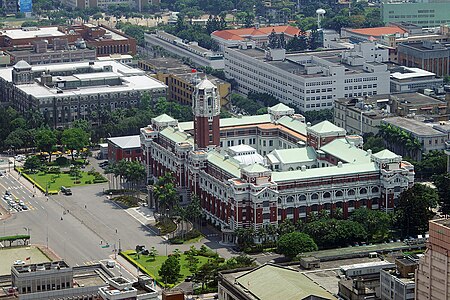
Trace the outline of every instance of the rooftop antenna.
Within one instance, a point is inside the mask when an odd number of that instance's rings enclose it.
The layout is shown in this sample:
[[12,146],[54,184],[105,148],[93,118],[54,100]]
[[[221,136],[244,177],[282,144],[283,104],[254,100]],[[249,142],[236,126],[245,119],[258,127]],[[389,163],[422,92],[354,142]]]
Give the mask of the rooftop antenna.
[[318,28],[321,28],[321,24],[320,26],[321,20],[326,12],[324,9],[320,8],[316,10],[317,18],[317,24]]

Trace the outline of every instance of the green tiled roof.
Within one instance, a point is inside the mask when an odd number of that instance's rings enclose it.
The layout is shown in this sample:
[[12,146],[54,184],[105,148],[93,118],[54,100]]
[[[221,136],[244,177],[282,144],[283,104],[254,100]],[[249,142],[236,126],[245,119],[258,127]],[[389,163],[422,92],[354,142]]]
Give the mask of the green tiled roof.
[[171,122],[176,121],[175,119],[170,116],[166,114],[162,114],[157,117],[153,118],[154,121],[159,122]]
[[286,105],[282,103],[280,103],[275,105],[269,108],[271,109],[271,110],[275,112],[283,112],[288,111],[293,109],[291,108]]
[[307,128],[306,124],[300,121],[288,116],[284,116],[278,120],[278,123],[288,128],[301,134],[305,136],[307,135],[306,126]]
[[268,123],[272,122],[269,114],[264,114],[262,115],[246,116],[220,119],[220,127],[239,126],[253,124]]
[[369,163],[371,160],[371,156],[365,151],[357,147],[350,145],[345,138],[337,139],[321,147],[320,150],[333,156],[336,157],[343,162],[352,163]]
[[315,125],[310,127],[309,129],[315,132],[321,134],[319,133],[338,132],[343,132],[344,130],[343,128],[339,127],[332,123],[326,120]]
[[270,264],[266,264],[236,278],[236,282],[243,288],[247,290],[254,295],[256,299],[264,300],[285,299],[303,299],[311,297],[316,297],[322,299],[336,299],[332,295],[303,274],[295,270],[280,266]]
[[369,163],[353,164],[344,164],[340,167],[336,166],[331,167],[315,168],[308,169],[304,171],[299,170],[279,172],[272,172],[272,181],[275,182],[292,181],[300,179],[305,179],[335,176],[346,175],[358,173],[365,173],[377,171],[379,170],[373,161]]
[[213,164],[227,172],[236,178],[240,178],[241,175],[240,172],[239,162],[236,160],[232,158],[227,158],[218,152],[214,150],[208,152],[208,158],[207,156],[208,162],[209,162]]
[[313,147],[306,147],[304,148],[297,148],[285,149],[275,150],[270,153],[277,158],[281,163],[286,164],[306,162],[308,162],[316,160],[316,153]]
[[269,171],[268,169],[261,165],[257,163],[255,163],[253,164],[248,166],[243,169],[244,170],[247,172],[252,173],[260,173]]
[[389,150],[385,149],[386,150],[382,150],[372,155],[376,158],[381,159],[395,159],[400,157],[400,156],[394,153]]
[[194,142],[193,138],[186,133],[169,126],[161,131],[160,134],[165,137],[176,143],[179,143],[186,142],[192,145],[194,144]]

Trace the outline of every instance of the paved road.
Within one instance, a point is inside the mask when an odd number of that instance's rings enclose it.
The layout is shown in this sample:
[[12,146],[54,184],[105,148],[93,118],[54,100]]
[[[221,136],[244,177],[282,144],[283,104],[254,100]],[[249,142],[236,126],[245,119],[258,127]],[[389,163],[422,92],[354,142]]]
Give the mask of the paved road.
[[[73,196],[58,195],[46,197],[37,190],[35,198],[32,185],[23,178],[18,178],[18,174],[12,171],[5,176],[0,177],[0,196],[7,190],[11,191],[13,195],[23,201],[29,206],[30,211],[14,212],[11,218],[1,221],[0,234],[25,234],[28,230],[31,235],[31,243],[36,244],[47,245],[62,258],[72,265],[79,265],[88,264],[111,257],[114,249],[119,247],[119,240],[122,249],[133,249],[138,244],[143,244],[149,248],[153,246],[162,254],[169,253],[177,248],[183,251],[188,249],[192,245],[167,245],[165,240],[155,234],[144,224],[132,216],[125,210],[115,205],[102,194],[102,190],[108,188],[108,184],[98,184],[72,188]],[[215,249],[222,256],[228,259],[232,254],[218,243],[220,236],[212,235],[200,243],[195,244],[196,248],[203,244]],[[6,208],[9,206],[1,199],[0,204]],[[109,248],[102,248],[108,244]]]

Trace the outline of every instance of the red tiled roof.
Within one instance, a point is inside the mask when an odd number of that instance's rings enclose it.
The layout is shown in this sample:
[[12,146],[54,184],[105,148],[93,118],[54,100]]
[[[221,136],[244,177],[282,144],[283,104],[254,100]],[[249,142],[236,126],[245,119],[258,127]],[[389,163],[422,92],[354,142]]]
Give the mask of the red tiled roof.
[[269,35],[274,29],[276,33],[283,33],[292,36],[296,34],[300,34],[300,30],[294,27],[286,25],[287,26],[275,26],[258,28],[252,27],[254,28],[247,28],[227,30],[217,31],[213,32],[212,34],[220,38],[227,40],[237,40],[235,41],[243,40],[254,36],[258,36]]
[[406,33],[406,31],[399,27],[395,26],[389,26],[387,27],[378,27],[370,28],[352,29],[346,28],[347,31],[359,34],[364,35],[375,37],[378,37],[383,35],[400,33],[401,34]]

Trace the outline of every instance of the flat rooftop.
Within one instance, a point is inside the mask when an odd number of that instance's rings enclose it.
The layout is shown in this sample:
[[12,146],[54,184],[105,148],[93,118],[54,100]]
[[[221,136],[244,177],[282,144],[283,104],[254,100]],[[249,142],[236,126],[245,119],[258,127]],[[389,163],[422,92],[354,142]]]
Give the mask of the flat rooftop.
[[59,31],[57,26],[51,27],[28,27],[12,29],[2,29],[0,32],[1,35],[9,37],[11,39],[29,39],[39,37],[62,37],[66,36],[66,33]]
[[390,117],[392,118],[387,118],[382,121],[393,125],[420,136],[440,136],[447,137],[446,134],[432,128],[434,124],[430,124],[426,123],[413,119],[401,117]]
[[391,79],[402,80],[427,77],[434,77],[437,75],[436,74],[419,68],[415,68],[409,67],[400,66],[397,68],[389,70],[391,71],[391,76],[390,74]]
[[[130,67],[113,60],[108,61],[96,61],[91,66],[89,61],[41,65],[33,65],[31,69],[35,72],[45,72],[72,71],[81,68],[95,67],[101,69],[107,66],[112,66],[111,72],[79,73],[75,74],[77,78],[94,78],[111,77],[112,75],[120,77],[122,81],[122,85],[117,85],[111,86],[107,85],[82,87],[74,89],[66,89],[59,93],[57,88],[50,88],[37,83],[16,85],[16,87],[28,95],[32,95],[37,98],[45,98],[57,96],[73,96],[117,92],[140,91],[159,88],[164,89],[166,85],[155,79],[146,75],[144,71]],[[7,81],[12,82],[12,71],[13,67],[9,67],[0,69],[0,77]]]
[[412,106],[435,105],[439,105],[440,104],[445,105],[447,104],[443,101],[420,93],[400,93],[396,94],[392,94],[391,97],[392,99],[396,98],[403,104],[401,105]]
[[450,228],[450,218],[445,218],[447,219],[442,219],[434,220],[430,221],[438,224],[440,224],[449,228]]

